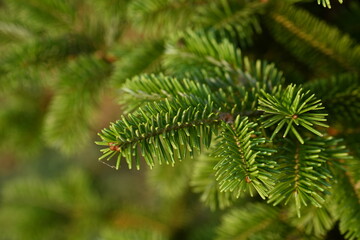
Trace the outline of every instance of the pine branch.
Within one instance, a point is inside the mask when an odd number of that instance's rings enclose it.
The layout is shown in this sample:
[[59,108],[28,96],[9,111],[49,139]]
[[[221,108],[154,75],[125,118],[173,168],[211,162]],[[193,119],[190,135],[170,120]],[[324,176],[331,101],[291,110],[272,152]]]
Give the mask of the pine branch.
[[305,142],[294,125],[303,127],[315,134],[322,137],[324,135],[313,127],[317,126],[328,127],[327,125],[323,123],[326,119],[327,114],[318,111],[323,109],[321,101],[316,99],[314,94],[310,95],[309,91],[303,93],[302,89],[295,86],[297,85],[290,85],[282,91],[281,87],[274,89],[274,92],[270,94],[262,91],[263,98],[262,96],[259,100],[259,110],[264,111],[264,115],[262,115],[261,119],[264,128],[267,128],[277,124],[276,128],[273,132],[271,139],[273,139],[284,126],[286,129],[282,137],[286,137],[290,130],[294,134],[301,144]]
[[223,130],[215,151],[214,154],[219,160],[219,161],[214,168],[219,185],[220,191],[227,191],[234,192],[237,198],[242,192],[249,191],[252,196],[254,190],[264,199],[267,195],[268,192],[272,187],[274,181],[271,174],[276,166],[276,162],[271,160],[270,155],[276,151],[265,147],[260,147],[266,142],[264,138],[257,138],[253,130],[256,124],[249,122],[247,118],[241,118],[237,116],[233,123],[230,119],[227,123],[222,124]]
[[119,86],[123,84],[127,78],[131,78],[138,74],[143,73],[150,73],[159,67],[163,54],[164,50],[163,41],[159,40],[152,41],[148,41],[142,42],[136,44],[136,49],[133,44],[131,46],[121,50],[115,51],[115,55],[119,56],[119,60],[115,62],[114,72],[111,78],[114,85]]
[[338,29],[329,25],[313,16],[306,11],[284,4],[279,4],[276,10],[270,13],[269,18],[273,21],[267,21],[269,29],[273,32],[274,38],[281,43],[301,61],[316,71],[327,73],[332,72],[337,72],[345,70],[350,71],[357,72],[359,68],[360,52],[360,46],[349,36],[343,33]]
[[294,198],[298,216],[300,217],[300,210],[302,205],[307,206],[308,202],[317,207],[321,207],[325,201],[324,196],[329,193],[328,189],[330,188],[333,175],[330,169],[330,165],[337,165],[336,161],[347,156],[347,152],[343,145],[341,147],[339,140],[330,138],[326,139],[320,138],[305,140],[304,145],[295,144],[289,140],[286,141],[282,147],[283,151],[279,157],[280,168],[278,169],[281,173],[278,177],[278,181],[272,190],[269,195],[269,203],[276,205],[282,202],[288,203],[293,198]]
[[339,227],[342,234],[344,234],[346,239],[355,240],[360,238],[360,197],[359,192],[354,189],[354,187],[346,173],[342,172],[338,172],[337,176],[338,182],[335,186],[334,191],[335,189],[336,194],[334,194],[336,205],[334,209],[336,216],[338,216],[340,221]]
[[253,35],[262,31],[256,14],[261,11],[264,5],[263,3],[255,2],[250,3],[246,1],[238,1],[226,0],[224,1],[211,1],[206,5],[199,8],[199,14],[196,14],[195,21],[203,28],[224,38],[229,37],[232,39],[236,39],[243,46],[251,45]]
[[226,39],[219,43],[216,40],[215,36],[210,34],[205,34],[204,32],[198,33],[187,31],[175,39],[167,45],[166,55],[164,60],[165,68],[175,73],[184,73],[188,71],[196,71],[197,68],[201,68],[214,73],[214,67],[217,67],[229,72],[236,71],[236,67],[244,65],[240,49],[238,49]]
[[52,102],[47,116],[46,123],[45,134],[50,143],[60,148],[66,152],[72,152],[85,142],[88,137],[88,130],[93,112],[99,100],[100,95],[106,85],[106,81],[111,71],[111,66],[103,61],[94,56],[84,55],[69,63],[67,67],[62,70],[61,78],[56,95]]
[[103,141],[96,143],[100,145],[110,146],[102,150],[103,155],[100,159],[106,158],[109,159],[118,153],[116,168],[118,168],[122,157],[126,158],[129,168],[132,168],[132,159],[136,159],[136,168],[140,169],[140,154],[137,148],[140,148],[142,154],[148,166],[153,167],[155,163],[156,158],[161,165],[162,162],[174,164],[176,158],[180,160],[185,158],[188,152],[191,157],[196,149],[200,150],[201,146],[201,142],[208,148],[210,144],[212,135],[220,121],[219,114],[213,107],[212,101],[204,105],[194,102],[190,103],[188,99],[177,99],[177,101],[167,101],[150,103],[133,114],[128,114],[126,118],[123,116],[121,120],[111,125],[109,129],[105,129],[99,134]]
[[287,229],[286,225],[279,222],[280,210],[264,204],[256,203],[252,203],[254,204],[249,204],[245,207],[240,209],[233,209],[223,217],[222,223],[218,229],[217,240],[232,240],[261,239],[285,239]]
[[334,226],[336,220],[331,213],[330,207],[328,205],[329,200],[331,201],[332,196],[328,196],[326,200],[326,204],[320,208],[313,206],[309,206],[305,208],[301,211],[301,215],[300,219],[297,215],[296,207],[291,208],[290,213],[289,221],[294,228],[296,228],[301,232],[303,232],[308,235],[316,237],[316,239],[323,239],[326,235]]
[[199,103],[206,104],[210,100],[214,102],[214,106],[219,109],[221,108],[226,110],[232,107],[227,105],[225,100],[227,97],[222,89],[217,89],[217,91],[212,91],[206,84],[202,84],[192,80],[167,77],[161,74],[158,75],[141,75],[130,80],[129,80],[123,85],[122,90],[126,93],[123,97],[122,103],[127,104],[127,108],[131,110],[141,106],[147,102],[160,101],[168,99],[186,98]]
[[134,25],[143,32],[148,35],[165,35],[172,31],[172,29],[183,30],[190,27],[197,30],[204,30],[215,33],[222,37],[227,36],[235,38],[246,46],[253,41],[251,39],[255,32],[260,32],[260,26],[256,14],[262,10],[264,3],[249,3],[248,1],[220,0],[197,0],[185,1],[163,0],[148,0],[144,1],[133,1],[129,7],[129,15],[134,21]]
[[196,13],[195,9],[197,4],[203,4],[205,3],[201,0],[179,1],[171,0],[135,0],[130,3],[129,8],[129,17],[133,20],[133,24],[145,34],[149,34],[164,35],[174,29],[184,29],[188,24]]
[[[320,6],[320,4],[324,7],[326,7],[330,9],[331,9],[331,7],[330,0],[317,0],[317,2]],[[338,2],[342,4],[343,2],[343,0],[338,0]]]
[[25,26],[21,24],[12,22],[0,21],[0,42],[3,44],[10,44],[15,42],[27,40],[34,37],[34,34]]
[[221,79],[203,79],[203,81],[199,81],[186,79],[181,79],[169,77],[160,74],[158,75],[142,75],[127,81],[123,86],[122,90],[126,93],[122,97],[123,100],[121,102],[127,105],[126,109],[130,111],[149,102],[157,102],[166,99],[175,99],[180,98],[187,99],[191,102],[195,102],[205,104],[210,101],[212,101],[215,108],[220,109],[224,112],[231,113],[242,114],[253,117],[259,115],[256,109],[258,98],[257,88],[255,88],[248,90],[244,87],[227,87],[224,89],[218,87],[222,86]]
[[322,100],[322,102],[326,108],[326,110],[329,114],[329,121],[336,123],[340,123],[346,126],[357,126],[360,116],[360,77],[356,74],[352,74],[348,73],[346,74],[337,75],[330,78],[316,80],[309,82],[304,85],[304,88],[308,89],[312,91],[316,91],[316,95]]
[[73,20],[75,13],[77,4],[71,1],[65,0],[66,1],[43,0],[5,0],[7,7],[17,9],[17,11],[21,13],[20,17],[26,16],[26,18],[30,19],[40,25],[54,26],[58,27],[60,26],[63,28],[67,26]]
[[189,31],[174,39],[166,46],[166,54],[164,57],[164,67],[177,76],[181,76],[194,77],[200,80],[205,77],[207,78],[211,77],[222,82],[222,88],[224,89],[230,86],[262,87],[270,90],[277,85],[283,83],[284,79],[281,71],[277,70],[274,65],[259,61],[251,61],[247,58],[242,56],[240,49],[237,48],[226,39],[218,43],[214,34],[207,34],[203,32],[197,33]]
[[193,191],[202,194],[200,198],[203,203],[208,206],[211,210],[215,210],[219,208],[223,209],[232,205],[232,204],[236,199],[234,192],[225,191],[221,191],[220,188],[219,183],[216,179],[214,168],[218,162],[218,158],[212,157],[207,153],[202,153],[197,160],[193,168],[193,175],[191,181],[191,186],[193,187]]
[[0,60],[1,64],[1,68],[5,71],[16,71],[19,66],[23,66],[24,67],[28,66],[45,65],[63,62],[74,55],[83,54],[88,53],[94,51],[94,47],[84,36],[80,35],[68,35],[64,36],[44,38],[39,40],[37,39],[18,45],[12,47]]

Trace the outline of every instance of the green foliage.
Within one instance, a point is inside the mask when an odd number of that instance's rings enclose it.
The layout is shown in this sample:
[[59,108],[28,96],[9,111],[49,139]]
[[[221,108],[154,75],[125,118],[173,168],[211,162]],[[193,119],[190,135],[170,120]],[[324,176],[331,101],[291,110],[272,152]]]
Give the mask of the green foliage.
[[[159,163],[172,163],[185,157],[188,152],[193,155],[195,149],[200,151],[202,143],[209,148],[213,134],[217,135],[217,141],[214,161],[207,157],[196,166],[200,169],[194,172],[193,184],[196,191],[203,191],[202,199],[212,208],[228,206],[246,190],[253,196],[254,190],[263,198],[269,198],[269,203],[277,204],[292,201],[295,205],[299,218],[301,206],[310,203],[320,208],[324,202],[324,196],[330,192],[332,175],[329,163],[338,165],[335,160],[346,156],[346,152],[337,139],[327,138],[319,127],[329,127],[324,123],[328,114],[323,112],[324,108],[321,101],[308,91],[291,84],[284,88],[282,74],[271,64],[255,62],[243,57],[239,49],[227,40],[219,42],[216,35],[199,32],[187,31],[174,37],[166,47],[164,59],[164,68],[177,77],[166,77],[162,75],[145,75],[128,80],[122,88],[125,93],[123,102],[128,104],[129,111],[135,111],[101,132],[100,136],[103,141],[97,143],[106,146],[100,159],[110,159],[117,154],[117,168],[123,156],[131,169],[134,158],[139,169],[140,153],[149,166],[153,168],[156,158]],[[283,138],[290,137],[284,141],[276,135],[285,127]],[[293,142],[293,135],[302,145]],[[272,136],[267,141],[266,136],[270,131]],[[320,137],[310,137],[310,132]],[[210,175],[213,166],[215,173]],[[219,135],[216,128],[220,128]],[[294,134],[289,137],[288,132]]]
[[223,217],[222,225],[218,229],[218,236],[216,239],[220,240],[247,239],[283,239],[285,234],[286,228],[286,224],[278,224],[278,218],[280,214],[279,210],[263,204],[255,203],[253,204],[248,204],[245,208],[239,209],[233,209]]
[[193,166],[193,162],[191,158],[187,157],[180,162],[176,163],[176,167],[169,165],[165,165],[157,166],[147,172],[148,176],[149,187],[154,188],[158,195],[166,199],[175,199],[179,198],[186,193],[188,188],[188,184],[190,177],[191,170]]
[[238,1],[230,0],[208,0],[204,1],[194,0],[183,0],[179,1],[173,0],[150,0],[146,1],[137,0],[130,2],[129,9],[129,14],[133,24],[144,33],[149,36],[167,35],[175,29],[179,30],[183,30],[187,28],[191,28],[199,30],[204,29],[217,34],[223,37],[234,37],[245,46],[252,42],[251,38],[255,33],[260,32],[260,26],[257,15],[262,9],[264,4],[242,0]]
[[267,197],[268,190],[272,188],[273,182],[271,171],[272,173],[277,163],[271,159],[270,155],[274,150],[261,146],[267,141],[263,138],[259,138],[255,135],[253,130],[256,126],[256,124],[249,122],[247,118],[241,118],[237,116],[233,123],[230,119],[227,123],[222,124],[224,129],[220,135],[220,138],[215,151],[213,154],[219,159],[214,168],[217,181],[219,181],[219,185],[220,191],[227,192],[227,191],[234,192],[236,197],[239,197],[241,193],[247,190],[253,197],[253,192],[254,190],[263,198]]
[[303,145],[299,145],[290,141],[286,141],[283,146],[283,152],[279,162],[280,166],[279,171],[278,182],[271,191],[269,195],[269,202],[276,205],[282,202],[288,203],[290,199],[294,198],[298,215],[300,217],[300,210],[302,205],[306,206],[309,202],[317,207],[321,207],[325,201],[324,196],[325,194],[329,194],[329,189],[333,175],[330,168],[330,164],[336,164],[335,161],[344,157],[347,155],[343,147],[339,145],[339,141],[329,138],[331,139],[310,139],[305,141]]
[[[326,7],[331,8],[330,0],[317,0],[317,2],[320,6],[321,3],[323,7]],[[338,0],[339,3],[343,3],[343,0]]]
[[305,144],[303,139],[294,125],[303,127],[315,134],[322,137],[324,135],[313,127],[317,126],[328,127],[328,125],[324,124],[326,114],[320,112],[318,111],[323,109],[321,101],[316,99],[314,94],[310,95],[308,91],[303,94],[302,90],[293,85],[289,85],[283,92],[280,86],[279,90],[275,89],[271,94],[263,92],[264,97],[259,99],[259,110],[264,111],[265,115],[262,115],[263,126],[267,128],[276,124],[277,125],[270,139],[273,139],[284,126],[286,129],[282,137],[286,137],[290,130],[294,134],[301,144]]
[[[301,231],[305,232],[308,236],[313,236],[319,239],[323,238],[326,234],[326,233],[332,229],[335,223],[335,220],[331,213],[330,206],[326,205],[321,208],[316,207],[312,206],[305,208],[301,211],[301,217],[299,218],[296,214],[296,209],[293,210],[294,216],[289,219],[292,226],[297,227]],[[328,198],[332,198],[329,195]]]
[[212,92],[207,85],[187,79],[182,79],[167,77],[161,74],[159,75],[141,75],[130,80],[129,80],[123,85],[122,89],[124,93],[123,100],[123,104],[128,103],[127,106],[130,110],[141,106],[148,102],[160,102],[166,100],[164,99],[174,100],[178,99],[182,101],[188,101],[191,103],[203,102],[205,105],[209,98],[218,106],[222,106],[223,94],[217,94]]
[[[359,220],[359,87],[360,51],[357,24],[360,15],[356,14],[358,4],[353,1],[329,10],[316,6],[315,1],[299,0],[82,0],[3,0],[0,4],[0,132],[1,150],[6,151],[3,167],[13,169],[9,176],[0,171],[0,183],[2,187],[0,221],[5,230],[0,237],[6,239],[191,239],[325,239],[339,228],[342,235],[333,238],[359,239]],[[19,168],[30,164],[7,157],[8,152],[26,156],[46,146],[54,146],[64,152],[88,159],[93,158],[91,149],[84,150],[93,133],[110,121],[115,121],[100,132],[101,162],[117,170],[124,160],[130,168],[146,165],[151,168],[144,177],[127,173],[122,168],[117,175],[105,166],[92,166],[88,160],[83,168],[92,171],[91,177],[79,170],[69,171],[59,176],[52,171],[47,172],[47,177],[34,177]],[[116,93],[124,111],[119,120],[111,99]],[[200,206],[190,189],[199,194],[202,201],[215,212],[211,213]],[[215,230],[222,209],[230,207],[215,235]],[[45,163],[60,171],[51,156]],[[317,0],[318,4],[330,8],[330,0]],[[347,15],[347,6],[355,12]]]
[[334,210],[335,214],[340,220],[340,226],[339,226],[341,233],[343,233],[346,238],[351,240],[360,238],[360,231],[359,227],[360,221],[359,200],[360,198],[358,189],[355,189],[353,183],[351,183],[351,178],[342,172],[338,172],[338,182],[335,188],[338,194],[336,194],[335,199],[336,204]]
[[[94,228],[101,220],[99,212],[103,211],[100,197],[92,190],[89,177],[86,173],[78,169],[71,169],[60,177],[52,179],[48,182],[44,182],[45,179],[37,177],[22,177],[6,183],[2,190],[2,204],[0,218],[0,222],[3,227],[1,235],[7,239],[71,239],[75,238],[80,239],[87,239],[96,234]],[[38,227],[30,227],[34,225]]]
[[334,76],[333,77],[315,80],[306,84],[304,87],[313,91],[316,90],[317,95],[322,101],[326,109],[329,114],[329,120],[332,122],[339,122],[345,124],[345,126],[354,126],[358,124],[360,111],[359,101],[360,99],[360,80],[358,74],[353,74],[348,73]]
[[[124,1],[118,0],[114,1],[106,0],[94,2],[90,1],[70,1],[36,0],[30,1],[16,0],[14,1],[5,1],[0,9],[2,13],[0,31],[1,42],[5,45],[1,47],[2,51],[0,73],[1,91],[12,89],[13,92],[23,91],[23,89],[40,88],[40,96],[45,96],[34,109],[39,112],[37,122],[28,122],[34,126],[44,124],[35,135],[28,130],[13,136],[14,139],[28,138],[39,139],[46,135],[46,143],[57,146],[67,152],[78,149],[78,141],[82,144],[89,139],[89,127],[94,120],[90,118],[99,101],[101,90],[105,88],[107,80],[112,68],[107,51],[119,40],[124,24],[124,15],[122,10],[125,6]],[[6,103],[1,103],[2,108],[8,109],[12,108]],[[17,140],[14,145],[21,144],[24,140]],[[40,146],[40,144],[29,144],[29,146]],[[31,115],[22,117],[28,119]],[[101,17],[96,17],[101,12]],[[108,8],[111,4],[113,8]]]
[[125,81],[125,80],[143,72],[151,72],[159,68],[161,57],[162,59],[164,49],[163,42],[159,40],[155,40],[153,41],[136,43],[131,45],[124,48],[114,50],[114,54],[119,60],[115,62],[114,67],[114,72],[112,75],[112,79],[115,85],[122,85]]
[[271,31],[274,38],[286,48],[303,63],[308,65],[312,69],[324,75],[329,75],[329,73],[334,73],[348,71],[358,72],[359,66],[360,47],[354,39],[343,33],[338,29],[318,19],[306,11],[286,4],[279,4],[269,13],[268,20],[268,27]]
[[217,163],[218,163],[218,159],[203,153],[198,158],[194,166],[193,175],[191,180],[191,184],[195,193],[201,193],[200,199],[206,205],[210,207],[210,209],[215,210],[219,208],[222,209],[231,206],[236,199],[234,192],[226,191],[221,191],[220,188],[219,183],[216,179],[214,168]]
[[[210,102],[205,105],[193,103],[189,106],[190,102],[185,99],[180,99],[177,101],[165,101],[146,105],[133,114],[130,114],[125,118],[112,124],[109,129],[105,129],[99,134],[103,141],[97,144],[110,146],[102,150],[103,154],[101,159],[105,158],[109,159],[117,154],[117,158],[116,169],[120,166],[121,156],[127,159],[128,168],[132,168],[132,160],[135,159],[137,169],[140,169],[140,154],[143,156],[147,164],[152,168],[155,164],[155,158],[158,163],[174,164],[176,159],[184,159],[189,152],[192,157],[195,148],[200,150],[202,142],[206,146],[210,145],[212,133],[215,130],[210,127],[215,127],[219,122],[218,114],[213,112],[213,104]],[[141,147],[140,152],[137,147]]]
[[169,238],[165,236],[160,232],[153,231],[139,230],[140,229],[132,230],[128,230],[122,231],[111,229],[107,230],[106,230],[102,233],[101,240],[130,240],[128,239],[135,240],[165,240],[169,239]]
[[[228,90],[232,92],[239,91],[237,87],[247,86],[248,87],[262,87],[269,90],[275,86],[284,82],[282,71],[277,70],[274,64],[259,60],[253,61],[246,57],[243,57],[240,49],[226,39],[219,42],[214,34],[201,32],[199,33],[188,31],[174,39],[168,43],[164,60],[164,67],[172,74],[178,76],[184,76],[195,79],[208,85],[213,89],[217,90],[220,88],[226,91]],[[245,94],[248,94],[249,89],[246,89]]]
[[[47,117],[47,123],[45,131],[46,135],[50,142],[62,149],[69,152],[73,151],[77,148],[78,144],[82,145],[86,141],[88,132],[89,123],[95,107],[99,100],[100,95],[106,86],[105,82],[110,72],[110,66],[105,62],[92,56],[85,55],[78,58],[69,64],[62,72],[60,76],[60,80],[57,93],[50,107]],[[78,120],[83,124],[73,124]],[[77,139],[77,145],[74,144],[74,139]],[[62,134],[66,131],[66,135]]]

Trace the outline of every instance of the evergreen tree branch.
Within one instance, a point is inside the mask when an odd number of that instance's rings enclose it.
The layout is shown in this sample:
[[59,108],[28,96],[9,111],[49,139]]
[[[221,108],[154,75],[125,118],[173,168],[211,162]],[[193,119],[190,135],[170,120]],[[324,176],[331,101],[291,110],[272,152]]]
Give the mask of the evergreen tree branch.
[[[320,6],[320,4],[324,7],[326,7],[330,9],[331,7],[331,5],[330,0],[317,0],[317,2]],[[343,0],[338,0],[338,2],[342,4],[343,2]]]
[[[337,70],[344,70],[357,72],[359,68],[360,50],[360,46],[349,36],[344,34],[334,27],[332,27],[303,10],[284,4],[279,4],[276,11],[272,11],[269,15],[270,20],[268,27],[273,33],[274,38],[281,43],[284,43],[284,46],[303,62],[307,64],[315,70],[321,71],[326,66],[326,70],[333,72]],[[332,63],[328,60],[331,59]],[[320,61],[322,65],[319,65]]]
[[329,201],[332,196],[331,195],[327,197],[326,202],[321,208],[313,206],[309,206],[305,208],[301,211],[301,215],[300,219],[297,215],[296,207],[291,208],[289,212],[290,216],[289,221],[293,227],[298,229],[299,231],[304,233],[310,236],[314,236],[317,239],[321,239],[325,237],[328,231],[330,231],[334,226],[336,220],[331,213],[329,205]]
[[71,152],[75,150],[79,144],[84,143],[88,137],[88,130],[91,120],[91,116],[99,100],[100,95],[106,84],[106,80],[111,72],[111,66],[103,61],[94,56],[84,55],[79,57],[64,68],[60,77],[59,88],[51,104],[46,120],[45,136],[52,144],[60,148],[66,152]]
[[324,135],[313,127],[318,126],[327,127],[329,126],[323,123],[326,119],[327,114],[318,111],[323,109],[321,101],[316,99],[314,94],[310,95],[309,91],[303,93],[302,89],[297,88],[296,85],[290,85],[282,91],[281,85],[279,88],[275,88],[272,94],[262,91],[263,96],[259,100],[259,110],[264,111],[264,115],[262,115],[261,119],[264,128],[267,128],[277,124],[276,128],[273,132],[271,139],[273,139],[281,129],[285,127],[286,129],[282,137],[286,137],[290,130],[294,134],[301,144],[305,142],[294,125],[303,127],[315,134],[322,137]]
[[232,107],[227,105],[225,99],[227,98],[226,95],[222,89],[218,89],[218,91],[212,91],[206,84],[202,84],[192,80],[167,77],[161,74],[157,75],[141,75],[130,80],[129,80],[123,85],[122,90],[126,93],[123,97],[122,103],[127,103],[127,109],[134,109],[142,105],[147,102],[157,101],[161,101],[166,99],[187,98],[200,103],[205,104],[210,98],[216,108],[228,109]]
[[247,118],[241,118],[237,116],[233,123],[232,120],[228,120],[228,123],[223,123],[222,125],[224,129],[222,132],[214,154],[219,160],[219,161],[214,168],[219,185],[220,191],[227,191],[234,192],[237,198],[242,192],[249,191],[253,197],[253,190],[257,191],[259,195],[263,198],[267,197],[268,191],[272,188],[273,182],[272,173],[276,166],[276,162],[271,160],[270,156],[275,150],[260,146],[265,143],[265,139],[256,137],[253,130],[256,124],[249,122]]
[[295,144],[288,139],[284,144],[279,161],[280,167],[278,170],[281,172],[277,183],[269,194],[269,203],[276,205],[282,202],[288,203],[292,197],[294,198],[298,216],[300,217],[300,210],[302,205],[307,206],[308,201],[316,207],[321,207],[325,201],[324,196],[329,193],[328,189],[330,188],[333,177],[332,171],[330,169],[330,165],[337,165],[336,161],[347,156],[347,152],[343,145],[341,147],[339,140],[330,138],[326,139],[318,138],[316,139],[309,139],[305,141],[303,145]]
[[123,84],[127,78],[131,78],[138,74],[143,73],[150,73],[159,68],[162,58],[164,51],[163,40],[154,40],[152,41],[148,41],[137,43],[135,50],[133,45],[129,47],[115,51],[114,52],[116,56],[119,56],[119,60],[115,61],[114,72],[111,78],[112,81],[115,86],[119,86]]
[[18,68],[20,66],[24,67],[32,65],[44,65],[52,63],[60,63],[75,55],[88,53],[94,51],[94,47],[84,36],[80,35],[67,35],[65,36],[44,38],[39,40],[37,39],[28,42],[24,42],[24,44],[13,46],[10,50],[6,51],[5,55],[0,60],[1,64],[1,68],[5,71],[14,71],[14,68]]
[[243,240],[256,238],[256,235],[260,239],[284,239],[286,235],[287,227],[286,225],[279,222],[280,213],[279,209],[274,208],[264,204],[256,203],[252,203],[254,204],[249,204],[245,207],[240,209],[233,209],[223,217],[222,223],[218,229],[217,234],[217,240]]
[[199,14],[195,18],[199,25],[207,30],[223,37],[229,36],[231,39],[235,39],[243,46],[249,46],[252,42],[252,38],[255,33],[260,33],[261,29],[258,18],[256,14],[261,11],[264,4],[257,2],[236,1],[228,0],[223,1],[211,1],[205,6],[199,9]]
[[38,22],[38,24],[54,26],[59,27],[59,26],[64,27],[68,25],[73,20],[78,2],[77,4],[71,1],[67,0],[62,1],[46,0],[6,0],[5,2],[8,8],[14,8],[21,13],[20,16],[28,15],[26,16],[34,21]]
[[166,54],[164,58],[164,67],[177,76],[181,76],[194,77],[200,80],[204,78],[213,78],[212,80],[220,79],[218,85],[224,89],[231,86],[243,86],[260,88],[262,87],[268,90],[279,84],[283,83],[284,79],[281,71],[277,70],[274,65],[259,61],[251,61],[247,58],[242,56],[240,49],[237,48],[226,39],[218,43],[214,34],[198,33],[189,31],[177,37],[166,46]]
[[34,34],[25,26],[18,23],[2,21],[0,21],[0,42],[3,44],[10,44],[18,41],[22,41],[27,40],[34,37]]
[[139,170],[140,164],[140,153],[137,151],[139,146],[142,154],[148,166],[153,167],[155,163],[156,158],[161,165],[162,162],[174,164],[176,158],[180,160],[185,158],[188,152],[191,157],[194,153],[195,148],[200,150],[202,142],[206,147],[210,146],[212,135],[220,121],[219,114],[213,107],[212,101],[205,105],[194,102],[192,103],[185,99],[179,99],[176,101],[167,101],[150,103],[133,114],[129,114],[121,120],[111,125],[109,129],[103,129],[100,135],[102,141],[97,144],[110,146],[102,150],[103,154],[100,160],[107,157],[108,160],[118,153],[116,168],[118,168],[120,163],[121,157],[125,157],[130,169],[132,166],[132,158],[136,159],[136,166]]
[[347,239],[354,240],[360,238],[360,230],[358,226],[360,225],[360,196],[358,192],[354,187],[347,173],[341,172],[337,172],[337,179],[338,181],[335,187],[336,194],[334,195],[336,204],[336,206],[334,209],[335,215],[339,218],[340,222],[340,226],[339,227],[341,232],[345,237]]
[[360,113],[360,77],[356,74],[347,73],[345,74],[337,75],[330,78],[319,79],[309,82],[304,85],[304,88],[308,89],[312,91],[316,91],[316,95],[322,100],[322,102],[326,108],[326,110],[329,114],[329,121],[336,123],[342,123],[346,126],[357,126],[359,121]]
[[235,193],[228,191],[221,191],[220,188],[219,183],[216,179],[214,168],[217,163],[218,163],[219,159],[211,156],[207,153],[202,153],[199,157],[195,163],[194,167],[193,174],[191,181],[191,186],[193,187],[193,191],[202,194],[200,198],[203,203],[208,206],[211,210],[215,210],[219,208],[223,209],[232,205],[232,204],[236,199]]

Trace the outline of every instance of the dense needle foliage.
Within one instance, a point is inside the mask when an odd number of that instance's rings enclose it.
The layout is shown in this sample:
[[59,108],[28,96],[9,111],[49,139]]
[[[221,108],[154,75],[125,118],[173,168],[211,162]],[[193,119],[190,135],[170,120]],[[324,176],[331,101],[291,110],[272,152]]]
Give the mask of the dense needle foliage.
[[[225,240],[240,239],[314,239],[360,239],[360,104],[360,3],[354,0],[150,0],[30,0],[2,0],[0,8],[0,63],[0,129],[2,150],[20,158],[28,155],[44,157],[44,146],[53,147],[70,156],[86,155],[87,149],[98,149],[91,144],[95,131],[99,132],[96,144],[101,147],[99,160],[106,165],[107,173],[88,173],[70,164],[61,176],[41,178],[32,174],[21,176],[21,171],[3,184],[0,221],[8,226],[0,239],[207,239]],[[125,166],[147,172],[148,186],[141,186],[142,191],[153,191],[143,201],[136,191],[129,194],[131,209],[117,203],[120,197],[114,190],[117,182],[130,193],[133,178],[108,177],[125,174]],[[99,116],[105,115],[111,97],[121,103],[122,115],[99,120]],[[47,221],[53,225],[39,227]],[[109,126],[101,130],[105,121]]]

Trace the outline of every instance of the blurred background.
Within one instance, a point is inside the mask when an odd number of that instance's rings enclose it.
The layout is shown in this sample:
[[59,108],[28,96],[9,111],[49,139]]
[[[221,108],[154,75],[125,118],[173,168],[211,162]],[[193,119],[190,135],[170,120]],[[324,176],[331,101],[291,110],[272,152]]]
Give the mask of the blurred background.
[[[120,118],[122,110],[119,100],[119,87],[128,78],[143,72],[152,72],[160,70],[160,57],[163,53],[165,32],[160,29],[158,34],[145,37],[141,25],[134,27],[129,22],[128,17],[136,19],[142,7],[142,1],[112,0],[2,0],[0,4],[0,182],[0,240],[54,239],[179,239],[199,235],[202,240],[205,234],[211,233],[211,224],[216,224],[207,218],[208,211],[198,200],[198,196],[189,194],[189,188],[186,182],[189,174],[182,174],[173,184],[174,172],[167,174],[157,173],[171,168],[165,166],[149,176],[146,166],[140,171],[127,169],[125,165],[118,171],[98,161],[100,148],[94,143],[98,139],[97,133],[111,122]],[[166,182],[157,182],[159,178],[166,178]],[[197,227],[192,230],[195,222]]]
[[[212,211],[199,201],[200,195],[193,192],[189,184],[192,166],[190,161],[185,161],[173,168],[169,166],[160,166],[150,172],[143,163],[141,171],[128,170],[125,162],[119,170],[114,170],[112,161],[105,164],[97,160],[100,155],[99,148],[94,142],[98,140],[97,133],[111,122],[121,118],[122,108],[120,86],[128,78],[141,73],[159,72],[164,70],[161,63],[166,41],[170,36],[187,28],[210,29],[223,17],[215,12],[221,1],[189,1],[92,0],[0,0],[0,236],[0,240],[83,239],[111,240],[119,239],[213,239],[222,211]],[[293,58],[275,42],[274,38],[266,31],[260,33],[261,23],[251,17],[252,12],[246,11],[249,21],[245,23],[251,36],[255,36],[253,41],[239,41],[238,45],[255,56],[277,62],[293,83],[310,74],[322,74],[311,72],[304,64],[294,70],[290,63]],[[351,34],[354,39],[360,40],[360,23],[355,21],[360,14],[360,4],[356,1],[340,6],[334,2],[332,12],[319,6],[313,1],[301,1],[311,12]],[[230,1],[234,13],[248,4],[255,4],[251,9],[257,12],[265,1]],[[241,205],[245,198],[237,203]],[[280,56],[279,51],[286,55]]]

